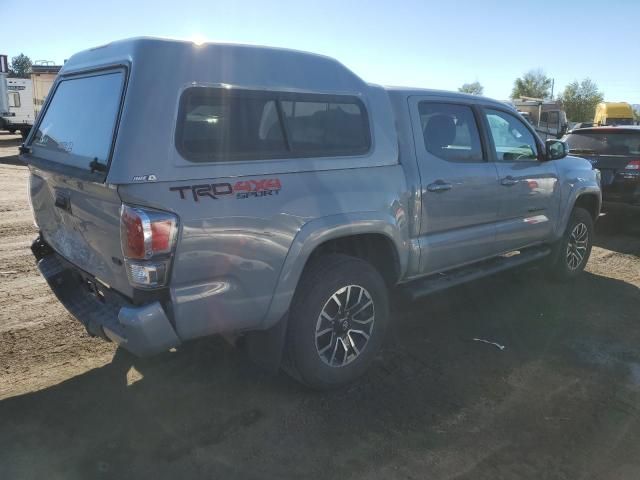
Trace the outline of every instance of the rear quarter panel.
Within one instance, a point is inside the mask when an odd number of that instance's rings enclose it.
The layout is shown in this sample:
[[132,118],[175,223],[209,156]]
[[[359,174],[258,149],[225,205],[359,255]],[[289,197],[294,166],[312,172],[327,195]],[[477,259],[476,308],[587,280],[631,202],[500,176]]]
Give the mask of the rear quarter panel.
[[[360,233],[383,233],[392,240],[400,252],[406,250],[407,226],[405,208],[407,195],[404,172],[398,163],[389,166],[269,175],[252,177],[199,179],[194,182],[165,182],[120,186],[119,192],[124,202],[171,210],[180,217],[180,231],[170,284],[177,333],[183,340],[214,333],[269,327],[285,313],[307,259],[316,246],[329,239]],[[175,187],[229,183],[232,187],[251,179],[258,185],[262,179],[281,187],[266,193],[257,192],[245,197],[244,191],[234,189],[232,194],[193,196],[193,188],[180,191]]]

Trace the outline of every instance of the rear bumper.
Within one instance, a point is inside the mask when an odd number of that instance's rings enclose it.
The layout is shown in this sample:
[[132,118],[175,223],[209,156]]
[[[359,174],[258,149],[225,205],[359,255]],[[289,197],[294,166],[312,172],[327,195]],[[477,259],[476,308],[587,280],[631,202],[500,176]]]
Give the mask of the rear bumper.
[[633,205],[640,205],[640,173],[634,173],[618,173],[613,180],[611,184],[603,187],[603,201],[608,202],[623,203]]
[[[126,299],[97,283],[92,282],[84,273],[79,271],[55,253],[49,253],[38,259],[38,268],[58,299],[72,315],[84,325],[90,334],[110,340],[134,354],[140,356],[148,356],[165,351],[181,343],[172,325],[158,301],[139,306],[129,303]],[[34,248],[36,258],[40,257]]]

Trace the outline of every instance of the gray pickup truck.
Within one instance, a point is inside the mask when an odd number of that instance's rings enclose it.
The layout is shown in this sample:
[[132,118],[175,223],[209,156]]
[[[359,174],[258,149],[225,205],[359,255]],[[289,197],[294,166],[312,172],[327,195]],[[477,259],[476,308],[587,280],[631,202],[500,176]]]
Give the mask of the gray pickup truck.
[[582,271],[588,259],[601,202],[598,173],[587,160],[567,156],[566,144],[556,140],[542,141],[513,108],[491,99],[441,91],[382,87],[368,84],[332,58],[289,50],[225,44],[206,44],[142,38],[115,42],[73,55],[62,69],[40,117],[20,152],[29,166],[31,203],[40,235],[32,246],[39,268],[58,298],[91,334],[108,339],[137,355],[153,355],[195,338],[221,333],[242,339],[250,355],[271,367],[280,366],[304,383],[317,389],[344,385],[363,373],[377,354],[389,323],[389,290],[400,289],[410,299],[536,260],[557,277],[571,278]]

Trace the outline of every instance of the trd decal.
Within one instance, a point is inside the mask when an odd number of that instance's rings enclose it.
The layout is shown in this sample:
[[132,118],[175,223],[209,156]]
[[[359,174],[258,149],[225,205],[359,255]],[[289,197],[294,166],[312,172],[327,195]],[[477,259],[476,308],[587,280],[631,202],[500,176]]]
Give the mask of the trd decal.
[[220,198],[226,198],[234,194],[236,199],[241,199],[263,197],[273,195],[277,195],[281,189],[281,181],[277,178],[271,178],[269,179],[238,181],[234,184],[228,183],[202,184],[171,187],[169,191],[177,191],[181,199],[185,199],[189,194],[197,203],[202,197],[207,197],[216,200]]

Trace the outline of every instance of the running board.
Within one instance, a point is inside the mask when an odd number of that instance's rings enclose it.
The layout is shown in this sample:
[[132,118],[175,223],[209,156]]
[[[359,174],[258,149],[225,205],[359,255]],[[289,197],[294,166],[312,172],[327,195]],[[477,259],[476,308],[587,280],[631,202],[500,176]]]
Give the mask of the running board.
[[541,259],[550,254],[551,250],[549,247],[532,247],[518,252],[513,252],[488,260],[480,262],[453,270],[445,273],[434,274],[427,277],[415,280],[403,286],[402,289],[411,300],[415,300],[426,295],[487,276]]

